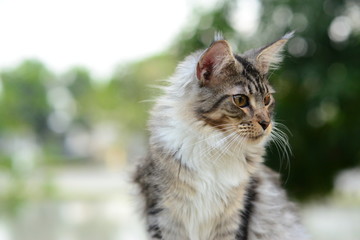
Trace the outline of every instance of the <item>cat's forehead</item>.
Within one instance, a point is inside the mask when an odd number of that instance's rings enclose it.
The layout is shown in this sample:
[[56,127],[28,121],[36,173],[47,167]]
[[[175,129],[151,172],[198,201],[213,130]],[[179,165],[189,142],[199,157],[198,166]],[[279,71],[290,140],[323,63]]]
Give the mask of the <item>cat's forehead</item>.
[[227,94],[230,95],[244,94],[247,95],[264,95],[269,93],[271,94],[276,93],[274,89],[270,84],[266,83],[255,84],[251,82],[245,81],[238,81],[227,89]]
[[263,95],[269,93],[275,93],[274,89],[269,83],[266,75],[261,74],[251,62],[244,58],[238,55],[234,55],[237,62],[237,69],[233,73],[232,77],[229,78],[228,93],[231,95],[239,94],[254,95],[259,95],[257,94]]

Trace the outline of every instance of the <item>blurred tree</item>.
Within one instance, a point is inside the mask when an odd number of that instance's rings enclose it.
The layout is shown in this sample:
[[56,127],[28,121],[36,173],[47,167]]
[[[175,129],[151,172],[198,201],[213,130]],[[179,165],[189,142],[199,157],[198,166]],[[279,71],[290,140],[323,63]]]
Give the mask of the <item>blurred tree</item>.
[[94,79],[92,79],[88,70],[80,67],[77,67],[72,69],[63,76],[60,81],[69,91],[71,98],[73,98],[73,103],[76,109],[76,113],[74,117],[73,124],[78,124],[84,127],[89,128],[95,120],[94,119],[97,114],[95,108],[97,100],[97,92],[100,90],[93,87]]
[[33,130],[40,136],[44,136],[48,130],[46,122],[50,109],[46,97],[46,82],[50,80],[51,75],[43,65],[37,61],[30,60],[24,62],[17,68],[2,73],[1,76],[3,88],[3,92],[0,101],[0,128],[2,132],[7,131],[8,132],[21,129],[26,130]]
[[106,109],[112,118],[119,120],[127,129],[132,131],[141,129],[144,130],[148,111],[151,105],[151,101],[159,92],[155,85],[162,85],[165,83],[162,81],[171,75],[177,63],[177,59],[173,56],[168,54],[161,54],[136,63],[121,66],[111,79],[110,84],[103,89],[101,97],[99,98],[102,109]]
[[224,1],[218,1],[214,9],[209,12],[204,12],[195,9],[191,18],[191,20],[181,33],[177,39],[179,39],[172,48],[172,51],[177,55],[180,60],[192,52],[200,49],[208,47],[211,42],[213,41],[215,33],[219,31],[227,37],[227,39],[232,38],[236,35],[236,32],[231,24],[230,17],[234,8],[236,1],[230,0]]
[[[359,32],[352,28],[351,11],[352,7],[359,10],[359,4],[351,1],[328,0],[324,1],[263,1],[263,13],[259,33],[263,38],[267,34],[271,35],[272,28],[284,32],[290,29],[298,30],[296,36],[289,44],[288,52],[294,56],[287,59],[278,74],[273,77],[279,87],[278,106],[278,117],[284,120],[293,133],[291,140],[294,153],[294,157],[291,162],[292,172],[287,186],[296,196],[304,197],[310,194],[315,195],[326,193],[332,188],[333,178],[339,170],[357,165],[360,161],[359,141],[360,128],[359,124],[360,112],[356,110],[356,103],[360,102],[360,84],[358,80],[360,76],[360,71],[356,58],[360,54],[359,39]],[[274,167],[277,162],[273,156],[269,163]],[[280,93],[283,88],[284,93]],[[344,32],[349,29],[348,33]]]
[[16,209],[20,204],[24,202],[28,192],[25,186],[27,175],[42,158],[39,154],[38,144],[44,144],[48,136],[51,132],[47,124],[47,120],[48,116],[51,111],[51,107],[47,100],[47,85],[54,76],[39,62],[34,60],[27,60],[15,68],[0,73],[0,78],[2,89],[0,95],[0,173],[7,172],[5,176],[9,177],[9,185],[5,185],[0,194],[0,199],[1,203],[0,211],[11,211]]
[[67,84],[68,88],[72,94],[76,99],[80,99],[83,96],[94,91],[92,84],[92,80],[90,74],[87,69],[81,68],[82,67],[77,67],[72,69],[65,75],[65,76],[63,80]]

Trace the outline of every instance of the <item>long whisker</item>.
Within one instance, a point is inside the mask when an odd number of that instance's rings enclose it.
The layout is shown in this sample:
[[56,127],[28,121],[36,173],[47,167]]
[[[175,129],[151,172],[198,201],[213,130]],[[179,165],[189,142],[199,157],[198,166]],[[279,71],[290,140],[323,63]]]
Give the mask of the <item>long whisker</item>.
[[[272,134],[270,136],[271,141],[273,142],[278,154],[278,156],[280,156],[282,151],[281,152],[282,147],[281,149],[281,144],[279,143],[277,138]],[[282,169],[283,159],[282,157],[278,158],[280,159],[280,165],[278,171],[280,171]]]
[[236,132],[235,132],[229,136],[231,136],[231,138],[223,147],[219,149],[218,154],[214,160],[215,164],[224,154],[228,153],[228,151],[234,141],[236,140],[238,136]]
[[[233,128],[229,126],[230,127],[224,128],[225,131],[218,132],[214,134],[215,133],[212,133],[208,136],[197,141],[191,144],[187,144],[187,146],[182,147],[182,149],[186,149],[194,146],[199,144],[203,142],[206,142],[210,140],[217,140],[216,144],[214,145],[218,145],[222,142],[225,141],[227,136],[225,136],[233,131]],[[220,136],[224,136],[224,137],[218,140],[217,139],[218,137],[222,137]]]
[[286,134],[279,129],[275,128],[274,129],[273,134],[279,141],[283,143],[282,147],[283,147],[284,152],[285,156],[283,157],[289,158],[290,155],[292,155],[292,150],[291,150],[289,142]]
[[219,156],[214,160],[216,160],[222,155],[226,152],[228,147],[232,141],[235,135],[236,137],[236,132],[234,132],[220,140],[223,143],[220,145],[218,143],[216,144],[217,146],[221,146],[220,148],[216,148],[212,146],[209,146],[209,150],[208,153],[212,151],[213,150],[217,149],[219,151],[217,152]]
[[292,151],[289,142],[288,138],[285,132],[282,131],[279,127],[283,128],[291,134],[290,130],[283,124],[281,123],[275,122],[273,127],[273,131],[271,133],[270,138],[274,144],[277,150],[280,157],[280,170],[281,168],[283,159],[285,159],[287,164],[286,167],[288,171],[287,177],[285,183],[286,184],[290,175],[291,168],[290,163],[290,156],[292,155]]

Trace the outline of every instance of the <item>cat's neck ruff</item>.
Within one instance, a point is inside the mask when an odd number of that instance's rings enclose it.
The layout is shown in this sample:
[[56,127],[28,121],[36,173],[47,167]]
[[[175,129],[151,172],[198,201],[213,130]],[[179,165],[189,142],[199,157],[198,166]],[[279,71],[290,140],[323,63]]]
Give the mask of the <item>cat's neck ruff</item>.
[[[172,117],[165,125],[159,126],[155,134],[157,142],[163,145],[164,149],[175,156],[176,161],[181,161],[181,164],[192,170],[197,172],[212,171],[222,169],[236,169],[242,171],[235,173],[245,177],[252,174],[256,169],[254,166],[263,161],[262,157],[265,151],[265,140],[253,145],[239,136],[235,132],[225,133],[210,126],[206,125],[199,121],[194,121],[194,116],[189,116],[190,112],[183,112],[175,111],[174,108],[169,107],[166,112],[162,113]],[[248,162],[251,158],[251,164]]]
[[[201,226],[212,226],[213,220],[224,212],[226,206],[231,199],[230,195],[234,193],[234,189],[245,189],[249,181],[250,177],[258,168],[259,163],[262,162],[262,154],[264,151],[264,144],[250,145],[240,140],[236,141],[235,135],[236,133],[227,135],[220,131],[210,126],[205,126],[199,122],[195,122],[183,121],[184,113],[180,116],[173,113],[173,118],[164,125],[157,132],[157,139],[160,140],[169,153],[174,153],[174,161],[180,161],[180,164],[188,169],[188,174],[183,174],[179,173],[178,178],[192,186],[196,190],[196,194],[190,197],[188,202],[178,209],[173,209],[182,219],[186,219],[184,225],[192,239],[208,239],[211,228],[207,227],[200,231]],[[249,158],[253,160],[249,164]],[[192,213],[187,215],[188,212]]]

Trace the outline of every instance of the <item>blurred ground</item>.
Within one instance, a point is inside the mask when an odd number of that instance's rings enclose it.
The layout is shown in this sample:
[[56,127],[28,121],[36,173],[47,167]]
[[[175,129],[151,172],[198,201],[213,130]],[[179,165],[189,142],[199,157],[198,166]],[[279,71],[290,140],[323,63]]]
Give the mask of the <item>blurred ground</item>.
[[[136,214],[136,204],[131,196],[132,188],[128,181],[127,175],[122,171],[113,171],[91,167],[82,167],[78,168],[69,168],[57,169],[53,176],[53,184],[57,189],[57,193],[51,198],[29,200],[18,208],[15,214],[4,215],[0,216],[0,240],[22,240],[26,239],[47,240],[101,240],[105,239],[122,240],[145,240],[144,228]],[[308,203],[300,207],[304,223],[315,240],[360,240],[360,230],[359,226],[360,220],[360,194],[350,187],[345,188],[341,185],[341,189],[348,189],[348,191],[335,192],[327,199]],[[359,180],[359,171],[342,174],[337,178],[340,184],[354,183]],[[36,192],[37,184],[42,177],[38,174],[28,178],[27,184],[29,188]],[[0,180],[1,189],[4,190],[6,186],[6,180],[3,176]]]

